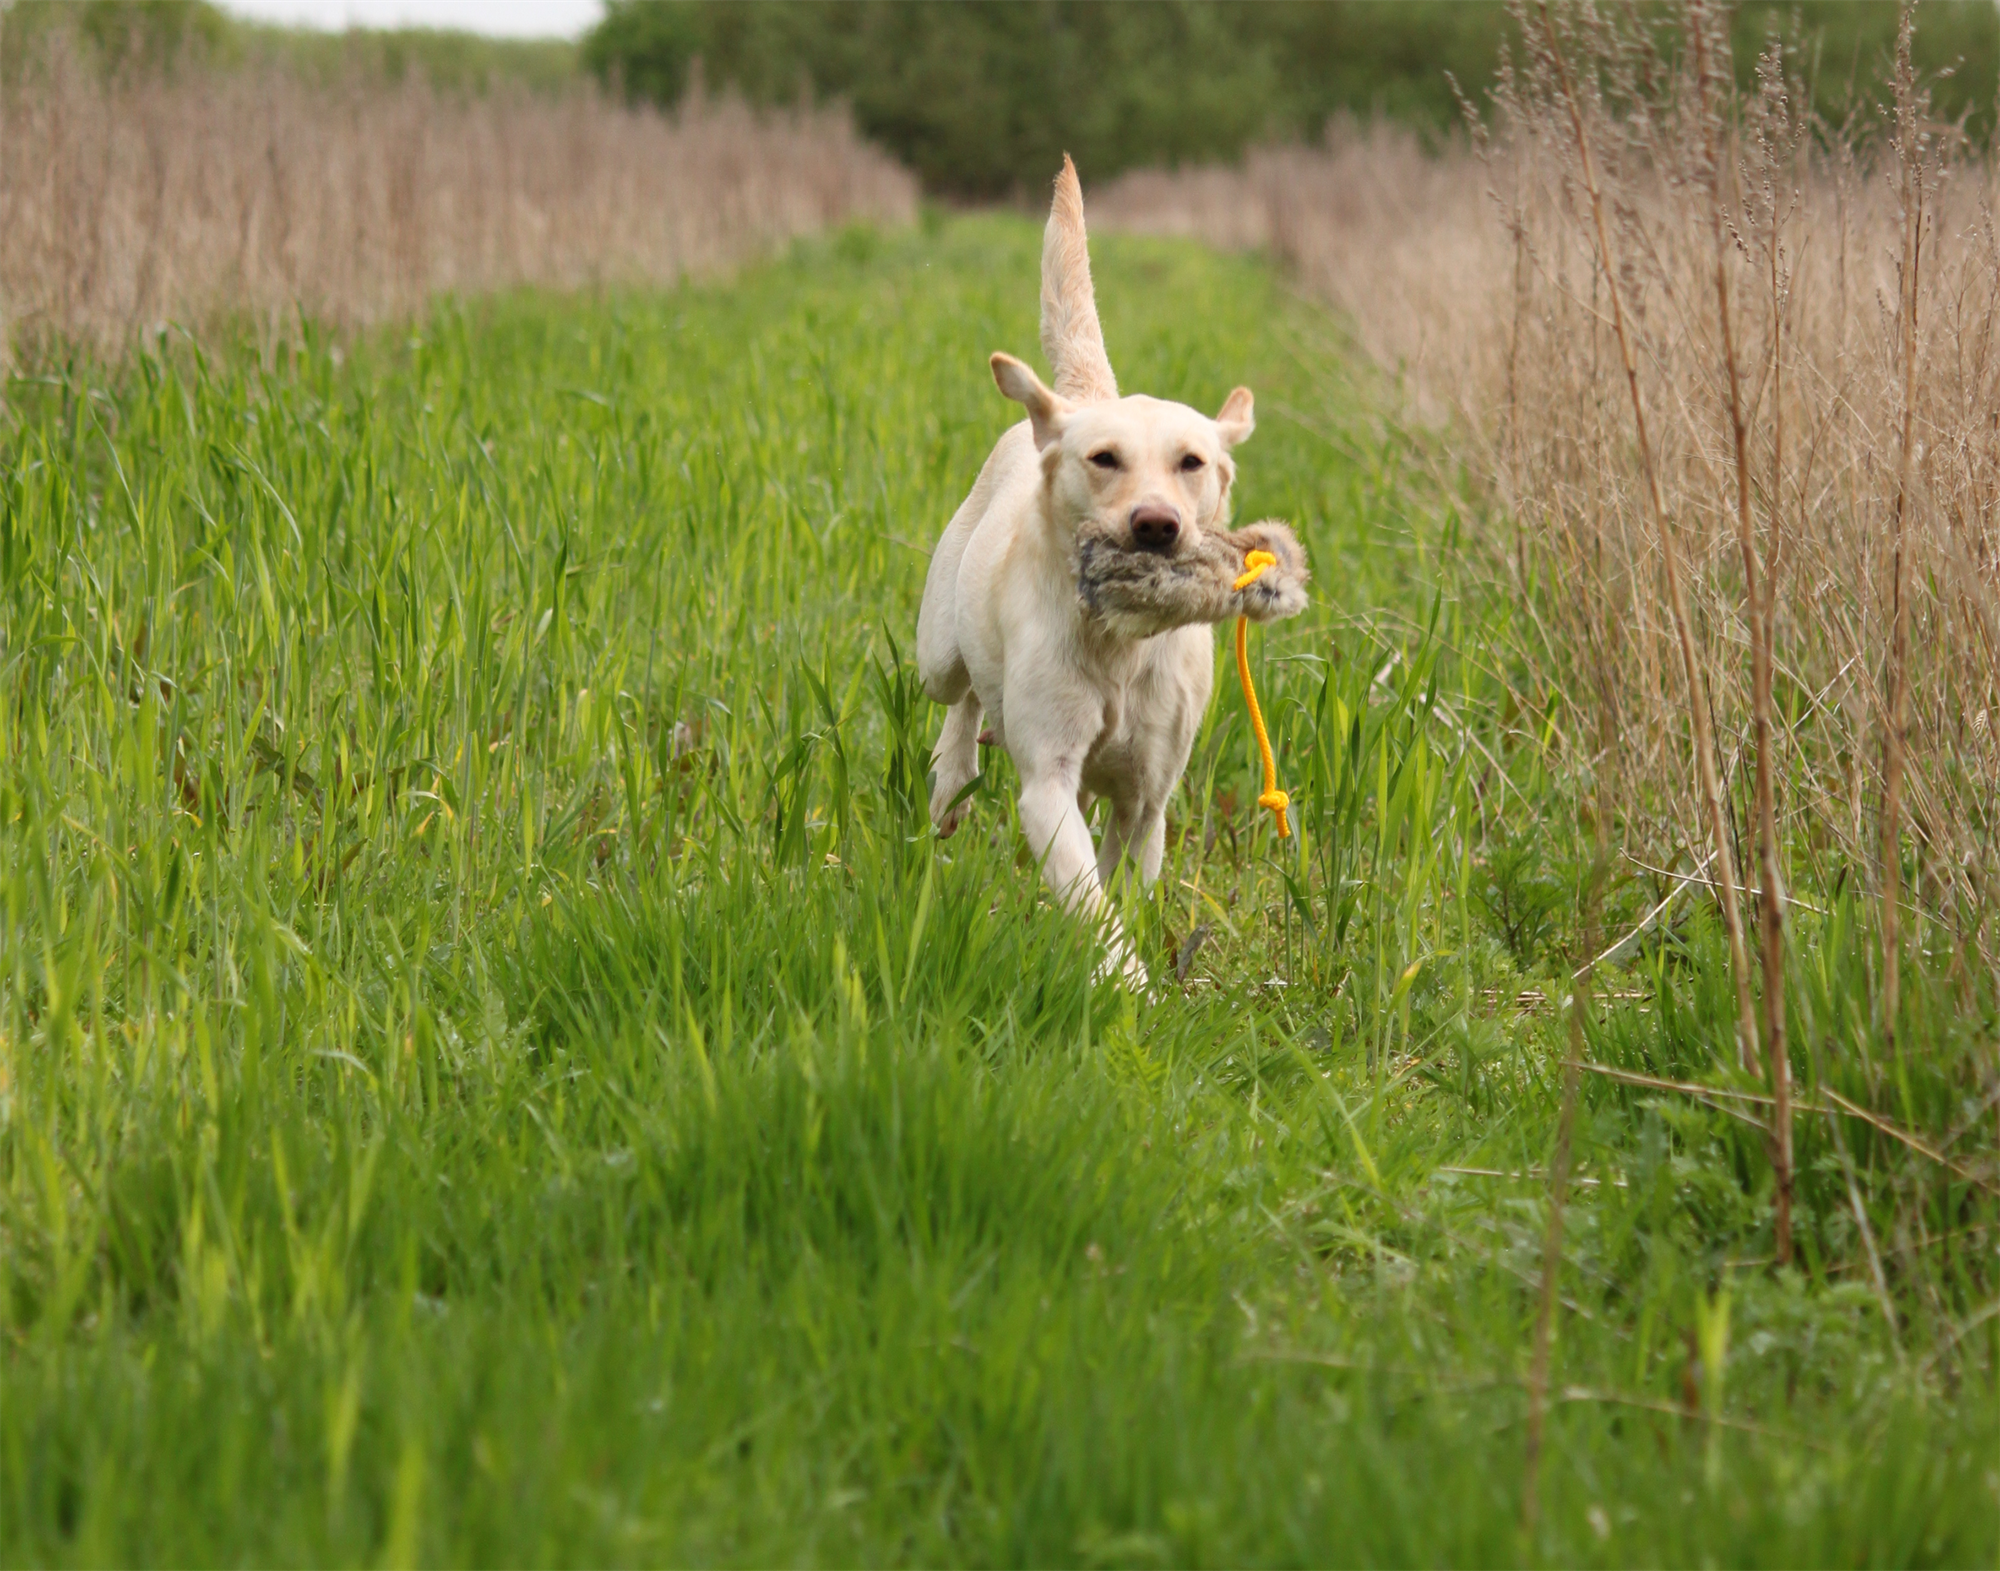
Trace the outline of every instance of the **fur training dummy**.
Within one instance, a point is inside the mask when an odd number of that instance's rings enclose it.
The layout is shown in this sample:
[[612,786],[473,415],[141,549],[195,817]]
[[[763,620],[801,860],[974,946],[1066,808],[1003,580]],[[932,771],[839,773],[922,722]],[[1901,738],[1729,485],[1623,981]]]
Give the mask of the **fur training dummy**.
[[[1087,615],[1119,638],[1144,638],[1179,627],[1245,617],[1259,623],[1287,619],[1305,610],[1308,570],[1303,551],[1289,526],[1267,519],[1234,531],[1206,530],[1195,549],[1174,556],[1136,550],[1114,538],[1084,533],[1077,544],[1078,597]],[[1242,590],[1233,588],[1251,551],[1268,551],[1277,563]]]

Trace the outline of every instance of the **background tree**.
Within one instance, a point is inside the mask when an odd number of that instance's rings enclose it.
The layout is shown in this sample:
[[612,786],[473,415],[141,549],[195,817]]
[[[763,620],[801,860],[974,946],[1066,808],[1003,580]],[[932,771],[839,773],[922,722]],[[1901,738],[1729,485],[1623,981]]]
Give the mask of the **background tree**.
[[[918,172],[932,191],[972,199],[1038,191],[1067,150],[1099,181],[1131,167],[1231,159],[1258,140],[1316,139],[1336,112],[1390,116],[1435,137],[1457,125],[1453,78],[1477,98],[1493,77],[1512,26],[1504,5],[1411,0],[1393,5],[1349,0],[1030,0],[1008,5],[944,0],[770,0],[750,7],[722,0],[609,0],[604,20],[583,41],[584,65],[634,97],[675,105],[700,73],[703,82],[766,104],[833,95],[851,101],[860,127]],[[1734,55],[1747,90],[1763,40],[1774,31],[1796,37],[1811,62],[1814,108],[1837,124],[1853,106],[1884,101],[1895,51],[1894,0],[1759,0],[1734,15]],[[2000,12],[1987,0],[1940,0],[1927,6],[1915,66],[1927,76],[1949,71],[1937,87],[1937,108],[1982,137],[1991,133],[2000,60]]]

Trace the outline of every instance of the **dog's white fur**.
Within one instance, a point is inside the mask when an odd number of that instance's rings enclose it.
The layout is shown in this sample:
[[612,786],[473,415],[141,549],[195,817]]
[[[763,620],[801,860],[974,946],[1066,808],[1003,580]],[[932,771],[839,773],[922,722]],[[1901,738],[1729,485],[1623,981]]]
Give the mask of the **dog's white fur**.
[[[1243,558],[1233,549],[1218,583],[1213,560],[1222,554],[1234,468],[1229,451],[1253,431],[1253,395],[1238,386],[1213,420],[1182,404],[1119,394],[1096,313],[1078,179],[1067,156],[1056,186],[1042,257],[1041,338],[1055,377],[1051,390],[1021,361],[996,352],[990,362],[997,385],[1030,415],[1001,438],[939,542],[930,565],[918,628],[918,672],[930,697],[952,706],[933,754],[931,816],[941,836],[952,834],[968,809],[960,796],[977,774],[982,718],[1018,766],[1020,820],[1049,885],[1065,903],[1109,925],[1114,959],[1132,979],[1144,978],[1107,909],[1105,889],[1128,857],[1148,885],[1157,877],[1164,849],[1164,807],[1184,769],[1213,681],[1212,621],[1239,614],[1287,616],[1303,606],[1304,558],[1281,525],[1280,563],[1257,594],[1232,593],[1226,576]],[[1098,613],[1080,585],[1080,566],[1093,548],[1164,575],[1184,575],[1173,613],[1141,620]],[[1137,551],[1134,520],[1145,518],[1156,536],[1170,513],[1178,531],[1166,550]],[[1096,854],[1083,812],[1095,794],[1110,800],[1111,818]],[[1201,594],[1186,590],[1205,569]]]

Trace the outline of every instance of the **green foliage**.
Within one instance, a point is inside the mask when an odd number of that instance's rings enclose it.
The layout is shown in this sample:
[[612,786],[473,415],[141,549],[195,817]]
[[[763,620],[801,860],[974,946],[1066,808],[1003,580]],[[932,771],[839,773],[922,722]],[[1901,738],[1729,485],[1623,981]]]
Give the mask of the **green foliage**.
[[440,90],[475,93],[512,86],[554,93],[577,83],[578,48],[568,40],[492,38],[469,32],[427,28],[318,30],[264,24],[236,18],[207,0],[34,0],[3,11],[4,49],[0,49],[0,79],[14,81],[55,33],[66,33],[105,70],[171,71],[188,60],[229,69],[271,64],[311,81],[328,82],[350,77],[398,83],[413,74]]
[[964,6],[933,0],[906,5],[844,0],[836,4],[614,6],[584,43],[585,64],[644,96],[671,104],[685,91],[697,57],[710,85],[734,87],[758,102],[784,102],[811,90],[849,98],[863,132],[885,144],[937,190],[985,197],[1043,185],[1067,148],[1089,169],[1105,172],[1142,163],[1225,156],[1261,130],[1278,80],[1264,56],[1235,49],[1226,16],[1201,5],[1059,4]]
[[1252,5],[1223,7],[1228,18],[1239,18],[1244,43],[1265,49],[1283,80],[1274,130],[1311,139],[1317,137],[1328,118],[1339,111],[1363,117],[1383,115],[1434,134],[1458,127],[1463,111],[1452,81],[1476,103],[1493,75],[1513,25],[1506,6],[1484,0],[1400,0],[1386,5],[1369,0],[1309,0],[1301,5],[1279,0],[1253,0]]
[[75,10],[82,35],[112,64],[159,67],[189,48],[213,48],[226,37],[227,19],[217,8],[200,0],[98,0]]
[[894,150],[936,189],[981,196],[1040,186],[1067,150],[1099,176],[1144,164],[1230,157],[1260,135],[1314,133],[1335,108],[1380,109],[1442,129],[1456,114],[1443,70],[1455,65],[1472,82],[1489,73],[1505,23],[1504,9],[1436,3],[1397,6],[1219,5],[1121,0],[1106,4],[963,5],[944,0],[899,4],[844,0],[831,4],[646,4],[616,0],[583,46],[585,65],[641,96],[671,104],[686,90],[698,59],[709,86],[727,85],[760,102],[784,102],[806,88],[849,98],[864,130]]
[[479,93],[514,87],[552,95],[574,86],[578,79],[578,46],[560,38],[496,38],[463,31],[430,28],[352,29],[337,33],[238,24],[232,46],[232,58],[273,62],[309,81],[335,81],[352,77],[373,81],[399,82],[413,76],[442,91]]
[[[1986,1081],[1995,999],[1921,931],[1896,1058],[1884,1062],[1868,1012],[1870,936],[1850,899],[1806,885],[1794,981],[1802,1098],[1832,1087],[1952,1146],[1944,1168],[1864,1120],[1800,1115],[1799,1270],[1770,1271],[1769,1170],[1724,1066],[1733,1012],[1713,924],[1687,906],[1638,938],[1591,1036],[1605,1068],[1702,1085],[1698,1097],[1593,1075],[1580,1121],[1541,1528],[1520,1534],[1522,1386],[1536,1291],[1579,858],[1559,701],[1527,718],[1505,689],[1512,607],[1462,568],[1453,510],[1348,380],[1323,323],[1255,264],[1132,239],[1096,247],[1109,345],[1126,384],[1211,407],[1240,379],[1262,400],[1238,505],[1294,520],[1319,572],[1315,610],[1257,637],[1260,677],[1300,831],[1281,849],[1255,807],[1256,751],[1227,683],[1203,724],[1158,891],[1125,914],[1161,982],[1137,999],[1094,981],[1091,936],[1048,906],[1011,820],[1006,763],[992,754],[973,822],[942,846],[925,826],[923,769],[936,723],[906,655],[930,544],[1013,411],[990,386],[984,355],[1033,345],[1037,227],[990,217],[829,238],[725,288],[440,306],[416,327],[280,355],[171,346],[111,379],[83,361],[10,383],[0,484],[0,1560],[24,1562],[1971,1562],[1995,1555],[1996,1335]],[[1573,899],[1512,947],[1480,892],[1555,881]],[[1895,1334],[1870,1283],[1855,1205],[1882,1247]],[[1623,881],[1610,909],[1629,923],[1660,891]]]
[[165,70],[189,52],[210,53],[224,46],[232,31],[231,19],[207,0],[38,0],[34,4],[0,7],[0,71],[9,79],[38,42],[56,32],[68,32],[109,69]]
[[[1894,67],[1899,10],[1896,0],[1749,0],[1735,11],[1732,35],[1738,78],[1747,90],[1755,84],[1755,60],[1774,38],[1799,51],[1816,112],[1832,127],[1854,122],[1858,131],[1886,113]],[[1912,53],[1918,75],[1932,83],[1933,108],[1945,120],[1966,122],[1969,131],[1982,142],[1991,138],[2000,91],[2000,7],[1983,0],[1927,0],[1917,8]]]
[[[864,132],[889,148],[937,191],[978,198],[1041,191],[1068,150],[1091,179],[1142,166],[1233,158],[1258,139],[1317,138],[1333,113],[1384,114],[1439,135],[1461,122],[1453,81],[1479,105],[1514,25],[1506,5],[1445,0],[1027,0],[1015,5],[946,0],[773,0],[749,7],[724,0],[610,0],[604,20],[584,39],[584,66],[640,98],[677,103],[699,68],[709,88],[727,86],[760,103],[788,103],[805,91],[848,98]],[[1803,6],[1746,5],[1734,22],[1738,75],[1752,84],[1757,56],[1773,29],[1816,59],[1816,102],[1838,122],[1852,103],[1881,103],[1897,20],[1894,0],[1823,0]],[[1939,109],[1990,134],[2000,51],[2000,15],[1987,0],[1936,0],[1921,9],[1918,63],[1929,74],[1956,68],[1937,90]]]

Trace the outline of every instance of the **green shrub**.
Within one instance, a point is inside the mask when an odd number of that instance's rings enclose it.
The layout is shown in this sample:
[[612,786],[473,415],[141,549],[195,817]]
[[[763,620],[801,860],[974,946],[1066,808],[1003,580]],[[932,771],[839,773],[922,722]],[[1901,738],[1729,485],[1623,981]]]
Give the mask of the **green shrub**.
[[[1804,52],[1816,112],[1831,123],[1842,123],[1852,110],[1868,111],[1887,102],[1887,83],[1892,75],[1899,7],[1891,0],[1749,0],[1735,14],[1734,39],[1739,79],[1752,81],[1756,56],[1773,34],[1797,41]],[[1996,91],[2000,89],[2000,8],[1986,0],[1948,0],[1919,6],[1912,54],[1919,75],[1934,79],[1934,108],[1946,120],[1966,119],[1969,129],[1984,141],[1994,128]]]
[[[1506,5],[1420,0],[1391,4],[1354,0],[1027,0],[1015,5],[946,0],[774,0],[750,7],[720,0],[608,0],[606,17],[582,45],[585,66],[634,96],[673,105],[696,77],[768,105],[817,94],[850,99],[862,129],[915,169],[934,192],[987,198],[1039,190],[1068,150],[1094,179],[1137,166],[1232,158],[1260,138],[1316,137],[1333,113],[1385,114],[1437,134],[1458,121],[1454,79],[1477,100],[1497,69],[1512,21]],[[1898,17],[1894,0],[1827,0],[1789,5],[1747,4],[1736,17],[1737,69],[1747,79],[1774,28],[1815,60],[1816,103],[1831,119],[1879,98]],[[2000,12],[1986,0],[1943,0],[1923,7],[1917,59],[1927,73],[1953,72],[1937,85],[1938,109],[1990,133],[2000,48]]]
[[36,0],[32,5],[1,7],[5,39],[0,41],[0,80],[14,82],[34,70],[53,34],[66,33],[84,56],[108,71],[168,72],[186,60],[222,69],[272,65],[312,83],[347,79],[395,83],[413,75],[441,91],[478,93],[509,85],[549,94],[577,84],[578,45],[562,38],[495,38],[459,30],[424,28],[315,30],[239,20],[206,0]]
[[488,37],[466,31],[433,28],[351,29],[337,33],[239,24],[237,50],[243,55],[273,62],[310,81],[359,80],[397,82],[413,77],[444,93],[475,94],[506,88],[523,88],[538,94],[554,94],[575,86],[579,80],[577,44],[567,39]]
[[1404,4],[1349,3],[1255,4],[1230,11],[1249,23],[1244,37],[1267,47],[1285,76],[1278,120],[1280,129],[1316,136],[1333,113],[1383,114],[1433,133],[1459,124],[1461,111],[1453,80],[1475,97],[1491,79],[1513,24],[1506,5],[1448,0],[1417,0]]
[[233,26],[229,17],[205,0],[41,0],[33,5],[0,7],[0,71],[11,81],[22,63],[50,33],[69,31],[91,55],[111,69],[165,67],[193,49],[211,55],[224,47]]
[[[1159,161],[1226,156],[1262,130],[1279,80],[1266,58],[1233,45],[1221,14],[1207,6],[878,4],[856,0],[820,5],[780,2],[761,6],[615,4],[584,46],[585,63],[639,95],[672,104],[686,91],[698,59],[710,86],[728,86],[759,102],[781,102],[808,91],[848,97],[865,132],[885,143],[935,190],[985,198],[1042,184],[1067,149],[1094,172]],[[1156,64],[1198,58],[1212,63],[1207,71],[1159,70]]]

